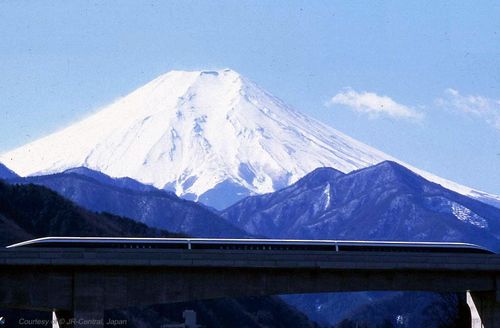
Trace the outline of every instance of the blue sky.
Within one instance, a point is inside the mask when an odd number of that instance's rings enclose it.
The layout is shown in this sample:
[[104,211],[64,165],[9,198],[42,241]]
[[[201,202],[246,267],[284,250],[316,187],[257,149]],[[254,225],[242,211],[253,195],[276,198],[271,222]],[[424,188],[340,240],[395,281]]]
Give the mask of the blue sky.
[[500,18],[500,3],[496,1],[210,1],[70,1],[1,1],[0,9],[0,153],[47,134],[81,118],[161,74],[173,69],[208,69],[229,67],[253,80],[294,107],[364,142],[418,167],[469,186],[500,194]]

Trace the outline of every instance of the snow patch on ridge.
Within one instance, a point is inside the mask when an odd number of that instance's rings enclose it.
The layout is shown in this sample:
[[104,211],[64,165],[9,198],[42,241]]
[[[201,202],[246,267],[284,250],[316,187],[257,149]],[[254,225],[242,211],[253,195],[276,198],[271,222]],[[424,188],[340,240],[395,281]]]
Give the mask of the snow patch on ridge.
[[464,222],[471,224],[480,228],[487,228],[488,224],[486,220],[469,209],[457,203],[453,202],[451,205],[451,209],[454,216],[458,219]]
[[329,208],[331,204],[331,188],[330,183],[327,183],[327,184],[323,192],[324,202],[324,207],[323,209],[325,210]]
[[480,216],[475,213],[470,209],[456,202],[455,202],[443,197],[439,196],[437,197],[429,197],[425,199],[425,203],[433,210],[443,213],[447,213],[451,214],[461,221],[465,223],[473,225],[479,228],[488,228],[488,223],[486,219]]

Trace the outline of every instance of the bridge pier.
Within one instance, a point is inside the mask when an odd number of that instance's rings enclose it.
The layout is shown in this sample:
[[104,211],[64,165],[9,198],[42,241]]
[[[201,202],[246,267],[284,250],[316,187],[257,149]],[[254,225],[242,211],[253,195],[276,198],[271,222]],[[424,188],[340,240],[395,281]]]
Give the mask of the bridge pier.
[[100,328],[104,327],[105,286],[102,277],[98,274],[83,271],[74,274],[74,280],[73,293],[74,297],[73,302],[73,308],[74,328],[86,327],[87,328]]
[[500,327],[500,293],[493,291],[486,291],[482,292],[467,292],[467,302],[471,310],[471,314],[472,328],[491,328]]
[[60,310],[54,310],[52,320],[53,320],[52,327],[55,328],[71,328],[73,327],[72,323],[73,315],[72,311]]
[[[73,287],[72,296],[73,294],[72,310],[54,310],[59,328],[78,328],[82,327],[89,328],[100,328],[104,327],[105,286],[105,282],[99,274],[84,271],[73,274]],[[57,327],[54,323],[52,327]]]

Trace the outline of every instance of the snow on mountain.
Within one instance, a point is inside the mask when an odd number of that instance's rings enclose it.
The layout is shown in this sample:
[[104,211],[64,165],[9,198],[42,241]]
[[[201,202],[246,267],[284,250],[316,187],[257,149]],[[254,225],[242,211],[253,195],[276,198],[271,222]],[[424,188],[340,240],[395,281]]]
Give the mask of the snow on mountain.
[[[173,71],[163,75],[78,123],[0,156],[0,161],[24,176],[59,172],[76,167],[87,167],[114,177],[129,177],[156,187],[174,191],[180,196],[200,201],[218,208],[222,208],[247,195],[271,192],[291,184],[316,168],[326,166],[348,172],[394,158],[359,142],[326,125],[296,111],[234,71],[226,69],[217,71]],[[464,194],[500,202],[500,197],[486,194],[437,177],[403,164],[429,179]]]

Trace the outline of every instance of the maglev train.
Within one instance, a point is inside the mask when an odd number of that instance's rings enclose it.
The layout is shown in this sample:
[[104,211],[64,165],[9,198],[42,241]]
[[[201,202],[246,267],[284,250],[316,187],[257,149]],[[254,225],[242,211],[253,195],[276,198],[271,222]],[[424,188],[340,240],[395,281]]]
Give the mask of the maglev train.
[[195,249],[216,250],[268,251],[297,251],[360,252],[368,251],[391,252],[458,253],[482,253],[493,254],[495,253],[483,247],[474,244],[453,242],[412,242],[390,241],[359,241],[337,240],[296,240],[274,239],[233,239],[211,238],[145,238],[103,237],[46,237],[30,240],[8,246],[6,248],[90,248],[135,249],[182,249],[191,250]]

